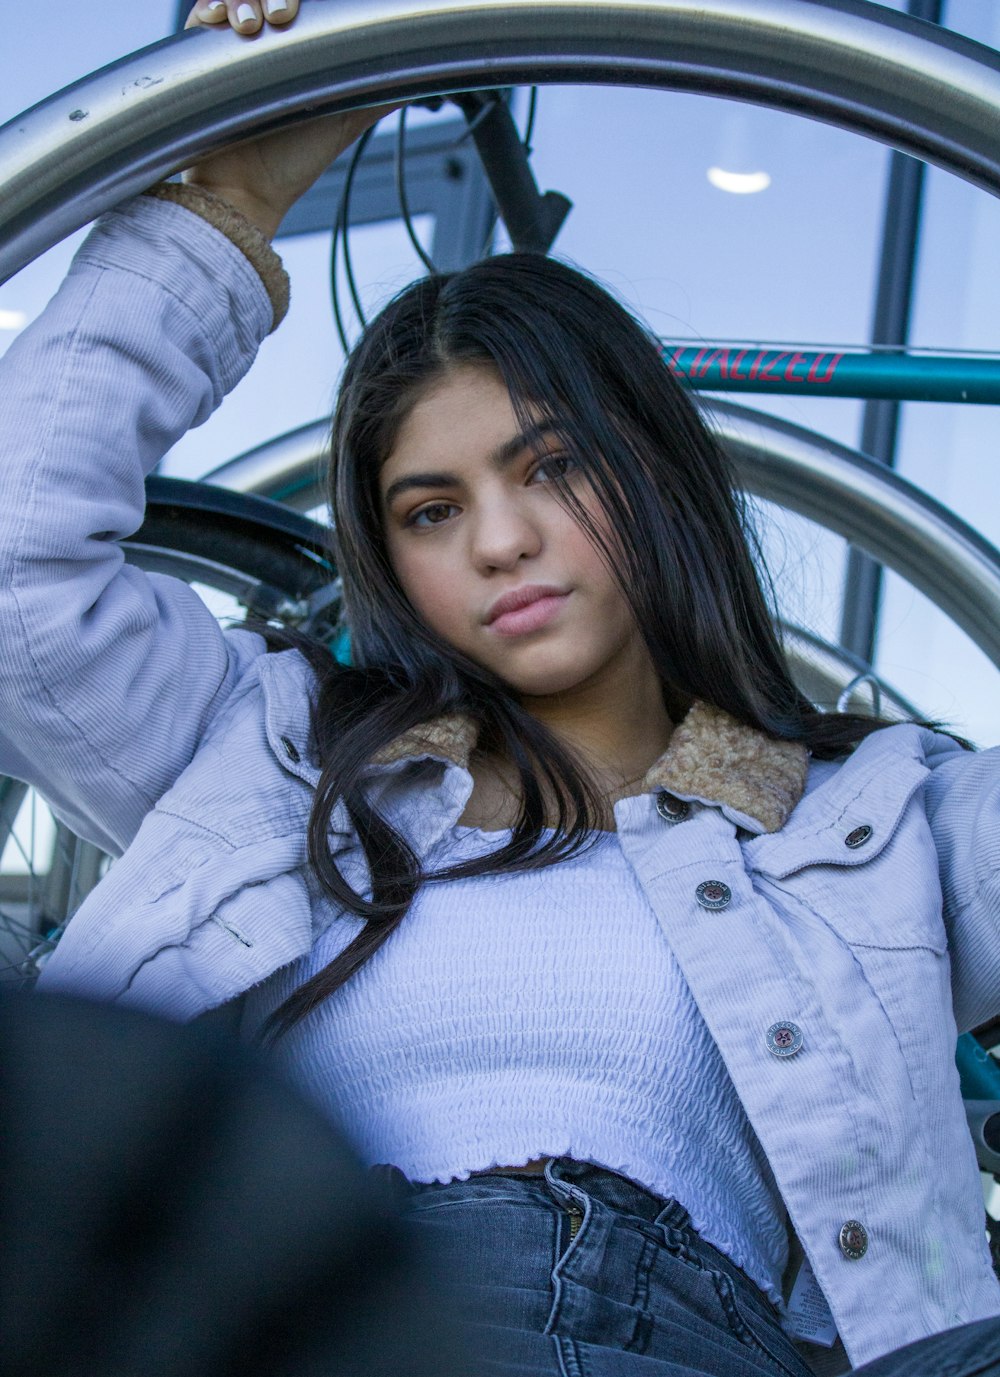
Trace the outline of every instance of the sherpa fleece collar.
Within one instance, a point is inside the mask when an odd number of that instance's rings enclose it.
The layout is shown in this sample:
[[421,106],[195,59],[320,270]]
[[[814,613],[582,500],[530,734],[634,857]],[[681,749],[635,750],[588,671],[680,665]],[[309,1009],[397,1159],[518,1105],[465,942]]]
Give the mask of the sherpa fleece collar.
[[[725,807],[756,821],[765,833],[780,831],[803,794],[808,767],[808,752],[803,744],[774,738],[743,724],[719,708],[697,701],[674,731],[664,754],[647,770],[639,792],[662,789],[678,795]],[[447,714],[405,732],[375,756],[373,764],[384,765],[419,756],[433,756],[466,768],[478,735],[475,720],[460,714]]]

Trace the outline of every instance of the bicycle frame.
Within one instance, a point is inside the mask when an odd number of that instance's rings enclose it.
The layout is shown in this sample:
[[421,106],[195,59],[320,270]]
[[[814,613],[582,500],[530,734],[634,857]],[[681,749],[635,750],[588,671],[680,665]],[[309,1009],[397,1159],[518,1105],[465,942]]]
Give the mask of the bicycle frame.
[[692,390],[726,392],[995,404],[1000,403],[1000,359],[988,357],[922,354],[886,350],[866,352],[746,343],[664,342],[661,352],[671,374]]

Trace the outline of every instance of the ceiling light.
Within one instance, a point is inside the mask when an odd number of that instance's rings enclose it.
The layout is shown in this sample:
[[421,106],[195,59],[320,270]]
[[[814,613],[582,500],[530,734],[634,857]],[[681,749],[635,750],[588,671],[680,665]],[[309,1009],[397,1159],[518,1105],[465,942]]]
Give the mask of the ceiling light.
[[735,194],[751,194],[765,190],[771,183],[770,175],[763,171],[747,173],[739,173],[712,166],[706,171],[709,182],[718,189]]
[[0,309],[0,331],[17,331],[23,328],[27,323],[28,318],[25,312],[20,311]]

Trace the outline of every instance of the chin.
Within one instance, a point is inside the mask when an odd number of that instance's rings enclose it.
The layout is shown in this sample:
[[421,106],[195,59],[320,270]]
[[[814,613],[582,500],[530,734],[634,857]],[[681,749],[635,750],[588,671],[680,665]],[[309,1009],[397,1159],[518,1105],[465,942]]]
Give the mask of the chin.
[[533,675],[525,674],[512,676],[508,673],[500,675],[505,681],[518,695],[528,698],[543,698],[569,693],[581,686],[591,675],[587,672],[579,670],[561,672],[553,670]]

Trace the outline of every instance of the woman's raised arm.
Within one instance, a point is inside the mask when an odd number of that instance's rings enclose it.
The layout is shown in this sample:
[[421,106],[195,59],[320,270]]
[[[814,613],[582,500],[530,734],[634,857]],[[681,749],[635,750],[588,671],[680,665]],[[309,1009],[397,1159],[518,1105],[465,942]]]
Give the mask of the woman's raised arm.
[[[247,632],[225,633],[187,584],[126,566],[118,542],[140,528],[144,507],[144,478],[186,430],[205,421],[250,366],[275,317],[271,299],[246,253],[198,214],[170,201],[141,195],[100,219],[52,302],[0,360],[0,770],[37,785],[74,829],[114,854],[127,846],[147,811],[190,761],[206,728],[264,648],[259,638]],[[322,119],[218,155],[188,173],[189,181],[229,201],[265,234],[272,231],[289,205],[379,112]],[[245,0],[224,10],[239,19]],[[286,0],[293,20],[298,0]]]
[[[238,145],[206,158],[185,174],[184,180],[223,197],[250,219],[269,238],[273,238],[285,214],[326,168],[369,127],[396,106],[388,106],[324,117]],[[266,23],[275,27],[288,27],[298,15],[301,0],[272,0],[268,5],[260,0],[209,0],[194,7],[185,27],[230,27],[247,37],[256,35]]]

